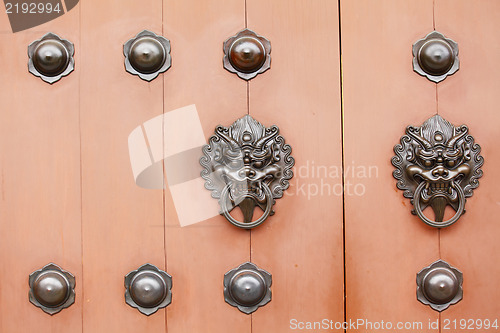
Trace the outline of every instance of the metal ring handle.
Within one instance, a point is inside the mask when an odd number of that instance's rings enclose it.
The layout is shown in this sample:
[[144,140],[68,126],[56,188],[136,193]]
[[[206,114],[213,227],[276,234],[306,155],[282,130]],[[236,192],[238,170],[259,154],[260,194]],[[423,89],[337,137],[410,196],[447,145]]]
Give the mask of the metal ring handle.
[[454,216],[448,220],[443,222],[437,222],[432,220],[428,218],[424,215],[420,205],[421,192],[424,187],[426,183],[422,181],[418,186],[415,191],[414,196],[414,205],[415,211],[418,217],[425,223],[433,227],[439,228],[443,228],[451,225],[457,221],[464,212],[465,202],[465,195],[460,185],[457,186],[455,183],[451,182],[451,186],[457,191],[459,202],[459,206]]
[[229,210],[227,206],[227,199],[229,199],[229,185],[225,186],[221,194],[220,204],[222,213],[226,218],[229,222],[238,227],[246,229],[250,229],[256,227],[262,223],[268,218],[272,211],[273,201],[274,200],[270,189],[266,183],[262,183],[262,185],[267,202],[266,208],[262,216],[255,221],[250,223],[241,222],[235,219],[230,215]]

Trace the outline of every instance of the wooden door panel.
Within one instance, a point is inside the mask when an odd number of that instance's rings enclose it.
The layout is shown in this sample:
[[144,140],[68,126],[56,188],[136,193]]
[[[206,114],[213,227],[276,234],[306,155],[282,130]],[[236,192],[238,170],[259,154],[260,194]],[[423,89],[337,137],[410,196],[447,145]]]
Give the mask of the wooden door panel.
[[289,187],[282,199],[277,200],[275,207],[276,214],[252,231],[252,261],[273,274],[273,301],[252,315],[252,332],[292,332],[297,323],[290,321],[305,322],[321,321],[326,318],[339,322],[343,321],[343,275],[342,194],[334,191],[341,186],[341,172],[330,176],[312,174],[315,169],[341,170],[340,69],[338,31],[338,4],[334,1],[259,1],[247,2],[248,27],[269,39],[272,45],[271,69],[249,82],[250,104],[249,114],[267,126],[277,124],[286,142],[292,146],[292,155],[295,159],[295,171]]
[[[191,104],[196,105],[206,139],[212,134],[218,124],[228,126],[247,112],[247,94],[246,83],[222,67],[222,42],[244,27],[245,4],[243,0],[220,1],[214,0],[201,2],[194,0],[164,0],[164,12],[165,36],[172,41],[173,66],[164,76],[164,113]],[[225,303],[223,293],[223,277],[225,273],[250,259],[250,237],[248,232],[232,226],[214,210],[214,217],[208,220],[187,226],[181,227],[168,186],[165,195],[165,206],[166,226],[165,230],[167,266],[174,279],[173,290],[174,301],[167,311],[169,333],[198,332],[251,332],[250,317]],[[200,209],[196,201],[185,203],[193,209]],[[210,193],[201,185],[198,190],[210,198]]]
[[[447,320],[476,319],[498,319],[500,291],[495,285],[499,278],[500,245],[498,241],[500,230],[497,217],[500,211],[497,187],[500,182],[497,165],[500,161],[498,122],[498,93],[500,89],[500,69],[498,65],[500,47],[496,41],[500,38],[500,23],[498,19],[500,4],[496,1],[484,1],[478,2],[437,0],[435,6],[435,15],[436,29],[456,41],[459,45],[460,70],[455,74],[438,85],[438,113],[456,125],[468,124],[470,133],[481,146],[485,163],[483,167],[484,174],[480,180],[480,185],[466,204],[466,212],[455,225],[441,231],[441,257],[464,273],[464,296],[461,302],[451,307],[441,314],[443,328]],[[466,332],[458,326],[456,330],[452,322],[448,327],[453,331]]]
[[[433,30],[433,1],[366,1],[358,0],[353,1],[343,1],[341,10],[344,113],[344,146],[345,184],[360,184],[366,191],[361,195],[345,193],[346,308],[348,320],[365,319],[372,322],[421,322],[427,324],[429,320],[438,320],[438,313],[416,301],[416,273],[439,258],[439,244],[438,231],[426,225],[410,213],[410,203],[396,187],[391,160],[394,145],[398,143],[407,125],[419,125],[436,112],[436,85],[412,71],[412,44]],[[364,325],[357,332],[371,332]],[[424,325],[418,332],[431,331]],[[350,173],[346,167],[352,166]]]
[[161,114],[163,109],[163,85],[161,79],[147,82],[126,72],[124,68],[123,44],[145,28],[161,34],[162,30],[162,3],[157,0],[133,1],[81,1],[82,58],[78,64],[81,68],[81,96],[80,100],[82,148],[82,189],[84,292],[84,308],[83,319],[85,332],[165,332],[165,309],[149,317],[130,307],[124,302],[124,275],[146,263],[154,264],[161,269],[165,269],[163,195],[161,190],[152,190],[140,188],[134,183],[127,144],[129,135],[135,128],[151,118]]
[[52,317],[30,303],[28,299],[28,275],[51,262],[56,263],[76,276],[76,293],[81,296],[82,290],[80,187],[80,142],[78,134],[79,120],[78,94],[79,90],[79,69],[51,86],[28,72],[27,48],[30,43],[39,39],[48,32],[53,32],[76,44],[75,59],[80,60],[79,37],[79,12],[75,10],[61,18],[29,30],[14,34],[9,30],[7,17],[3,11],[0,15],[2,33],[0,35],[0,63],[1,81],[0,98],[3,107],[0,113],[1,189],[0,212],[0,252],[2,263],[0,267],[0,278],[2,285],[0,292],[0,332],[77,332],[82,330],[82,297],[76,296],[76,304]]
[[[331,321],[335,323],[363,320],[373,323],[412,324],[415,332],[436,332],[428,323],[439,321],[441,330],[461,331],[460,319],[498,319],[500,291],[493,287],[500,274],[497,217],[499,210],[495,187],[500,181],[494,170],[499,158],[497,126],[497,96],[500,89],[498,1],[436,0],[347,0],[339,1],[190,0],[88,0],[61,18],[22,32],[11,34],[6,13],[0,13],[0,61],[2,111],[0,115],[0,198],[1,259],[0,332],[236,332],[273,333],[294,331],[297,323]],[[218,124],[227,126],[247,113],[267,126],[277,124],[296,161],[291,186],[274,207],[277,213],[253,231],[238,229],[219,216],[188,226],[180,226],[170,190],[143,189],[134,184],[126,141],[131,131],[152,117],[195,103],[206,139]],[[485,159],[480,186],[466,204],[467,213],[454,225],[438,231],[410,214],[411,204],[396,187],[390,158],[407,125],[419,125],[437,113],[456,125],[467,124]],[[223,273],[249,260],[273,275],[272,301],[249,316],[223,302]],[[173,303],[150,317],[124,304],[124,275],[146,263],[153,264],[173,275]],[[28,302],[28,274],[52,261],[76,276],[76,303],[55,316],[49,316]],[[271,69],[246,82],[222,67],[222,42],[246,27],[272,41]],[[149,83],[124,71],[123,43],[146,28],[171,40],[172,68]],[[464,299],[440,314],[416,300],[416,272],[441,258],[464,273]],[[27,72],[26,46],[50,31],[75,43],[75,71],[52,86]],[[413,72],[411,44],[435,29],[459,43],[460,70],[437,85]],[[372,332],[366,324],[348,332]],[[343,331],[329,328],[313,331]]]
[[5,34],[11,34],[12,32],[12,31],[6,11],[2,10],[0,13],[0,33]]

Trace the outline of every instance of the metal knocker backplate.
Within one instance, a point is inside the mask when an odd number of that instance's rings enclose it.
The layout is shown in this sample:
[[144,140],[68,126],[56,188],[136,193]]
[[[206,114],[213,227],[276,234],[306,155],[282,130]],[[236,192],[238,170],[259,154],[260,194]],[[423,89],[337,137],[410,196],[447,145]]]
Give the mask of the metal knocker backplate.
[[[484,159],[480,154],[481,148],[468,133],[468,127],[464,125],[456,127],[438,115],[429,118],[422,126],[407,126],[406,135],[402,135],[401,142],[394,147],[395,155],[392,159],[392,163],[395,168],[393,175],[397,181],[398,189],[403,190],[405,198],[410,198],[414,208],[412,212],[428,225],[439,228],[446,227],[456,222],[465,211],[466,198],[471,197],[474,189],[480,185],[478,180],[483,174],[481,169]],[[455,211],[454,216],[443,222],[446,206],[451,206]],[[434,210],[435,221],[424,215],[423,210],[429,206]]]
[[[283,197],[283,191],[289,187],[289,181],[293,175],[292,168],[295,160],[290,156],[291,148],[280,134],[277,125],[267,128],[247,114],[228,127],[217,126],[214,135],[210,137],[208,145],[203,147],[203,157],[199,160],[203,168],[201,175],[205,182],[205,187],[212,192],[212,197],[218,199],[221,209],[220,214],[226,217],[229,222],[238,227],[248,229],[258,226],[274,213],[273,207],[275,199]],[[239,207],[243,213],[244,221],[238,221],[229,214],[235,207]],[[253,220],[254,210],[256,206],[262,209],[263,213],[258,219]]]

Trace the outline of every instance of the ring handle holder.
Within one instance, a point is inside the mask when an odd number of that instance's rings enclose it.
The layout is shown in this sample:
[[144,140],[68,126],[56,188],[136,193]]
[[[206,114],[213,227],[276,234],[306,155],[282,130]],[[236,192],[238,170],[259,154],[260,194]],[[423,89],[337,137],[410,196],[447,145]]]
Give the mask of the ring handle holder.
[[[230,126],[226,127],[220,125],[216,127],[214,135],[210,137],[208,145],[203,146],[203,155],[200,160],[203,169],[201,175],[205,182],[205,187],[212,192],[212,197],[219,200],[221,214],[232,224],[243,229],[251,229],[261,224],[270,216],[274,214],[273,208],[275,200],[283,196],[283,191],[289,187],[289,181],[293,176],[292,168],[295,160],[290,156],[291,148],[280,134],[278,126],[265,127],[249,115],[245,115]],[[243,221],[236,220],[230,213],[236,207],[240,208],[243,215]],[[259,207],[264,213],[253,222],[254,208]]]
[[[480,154],[481,148],[468,133],[468,127],[464,125],[456,127],[439,115],[435,115],[424,122],[422,126],[407,126],[406,134],[401,137],[401,142],[394,147],[395,156],[391,159],[395,169],[392,174],[397,181],[397,188],[404,191],[404,197],[409,198],[414,207],[412,213],[416,215],[425,223],[433,227],[440,228],[449,226],[456,222],[465,212],[466,198],[471,197],[474,189],[480,185],[478,180],[483,174],[481,167],[485,161]],[[450,206],[457,212],[450,219],[443,221],[446,206]],[[435,219],[431,221],[423,212],[429,205],[434,212]]]

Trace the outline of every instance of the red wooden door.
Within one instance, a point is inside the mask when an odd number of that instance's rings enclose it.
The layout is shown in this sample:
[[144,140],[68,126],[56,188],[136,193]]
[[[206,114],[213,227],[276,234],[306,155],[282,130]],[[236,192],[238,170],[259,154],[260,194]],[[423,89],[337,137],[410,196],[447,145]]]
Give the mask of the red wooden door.
[[[496,98],[500,83],[497,65],[500,4],[496,1],[440,0],[340,0],[210,1],[184,0],[102,1],[86,0],[59,18],[27,30],[12,33],[6,12],[0,12],[0,167],[1,171],[0,238],[0,332],[258,332],[420,332],[491,331],[498,316],[496,281],[499,269],[496,185],[495,162],[500,159],[496,146]],[[219,124],[227,126],[248,113],[267,127],[276,124],[292,149],[295,165],[289,188],[274,207],[277,213],[252,231],[236,228],[215,211],[212,218],[185,226],[181,224],[167,174],[165,189],[143,189],[135,183],[131,169],[128,142],[129,133],[149,120],[194,103],[206,139]],[[456,125],[467,124],[485,159],[480,186],[466,204],[467,213],[454,225],[440,230],[428,226],[410,213],[411,204],[396,187],[390,158],[407,125],[419,125],[436,113]],[[226,272],[249,260],[272,274],[272,301],[248,316],[224,301],[223,278]],[[271,40],[271,69],[247,82],[223,69],[223,41],[246,27]],[[124,302],[124,275],[149,262],[173,276],[172,304],[147,317]],[[416,273],[439,258],[464,272],[464,299],[440,314],[416,300]],[[52,261],[76,276],[76,303],[51,317],[28,301],[28,275]],[[149,83],[125,71],[122,45],[145,28],[171,40],[172,67]],[[412,44],[435,29],[459,43],[460,70],[437,85],[414,72],[412,66]],[[75,44],[75,71],[51,85],[28,73],[26,47],[49,31]],[[185,205],[195,211],[201,206],[194,200]],[[195,195],[211,195],[202,185]]]
[[[488,42],[498,34],[498,22],[499,3],[494,1],[436,1],[341,1],[344,116],[344,158],[346,165],[353,163],[360,166],[375,166],[378,172],[361,178],[356,174],[346,173],[346,182],[357,182],[366,185],[365,196],[345,196],[346,306],[346,318],[362,319],[375,325],[383,320],[396,328],[401,323],[400,332],[470,332],[476,330],[486,332],[497,329],[499,309],[497,305],[498,291],[493,287],[497,274],[498,251],[496,214],[498,207],[493,198],[494,188],[498,182],[493,168],[498,159],[495,102],[500,81],[496,64],[499,54],[498,47]],[[396,187],[391,171],[392,148],[399,140],[408,124],[418,126],[436,113],[456,125],[466,124],[482,150],[484,176],[479,179],[480,186],[466,204],[466,213],[454,225],[441,229],[432,228],[410,213],[411,204]],[[412,71],[412,44],[435,29],[459,44],[460,70],[440,83],[432,82]],[[463,273],[463,300],[440,313],[417,301],[415,277],[417,272],[439,259],[444,260]],[[348,331],[372,332],[366,325]]]

